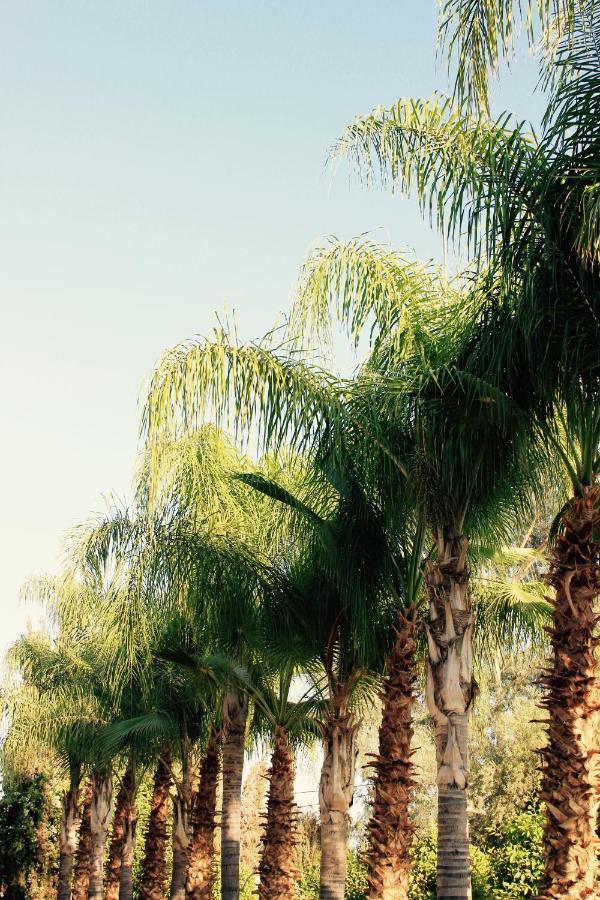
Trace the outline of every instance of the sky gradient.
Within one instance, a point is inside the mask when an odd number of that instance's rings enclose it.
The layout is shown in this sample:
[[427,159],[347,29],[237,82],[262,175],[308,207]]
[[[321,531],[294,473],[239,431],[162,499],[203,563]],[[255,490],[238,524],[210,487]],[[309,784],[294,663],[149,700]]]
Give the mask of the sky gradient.
[[[134,466],[143,383],[163,349],[184,338],[211,330],[215,310],[235,310],[242,338],[261,337],[289,305],[299,267],[310,245],[330,233],[345,239],[364,233],[427,257],[438,255],[439,243],[411,201],[361,189],[343,169],[334,179],[325,168],[327,149],[354,116],[403,96],[425,96],[448,87],[444,69],[435,63],[436,0],[373,0],[367,5],[338,0],[293,3],[187,0],[59,0],[55,3],[20,0],[0,8],[0,270],[2,397],[0,556],[2,578],[0,650],[16,637],[32,612],[18,604],[19,587],[27,577],[57,568],[64,532],[103,508],[102,494],[127,495]],[[523,51],[511,76],[504,79],[495,102],[537,122],[542,100],[533,95],[536,67]]]

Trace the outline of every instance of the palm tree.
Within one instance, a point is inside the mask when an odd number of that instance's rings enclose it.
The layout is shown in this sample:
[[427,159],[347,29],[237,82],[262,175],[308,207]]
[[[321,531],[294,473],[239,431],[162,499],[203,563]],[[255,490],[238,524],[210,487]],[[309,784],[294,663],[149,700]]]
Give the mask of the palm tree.
[[[295,766],[294,751],[296,747],[312,742],[318,734],[314,716],[319,704],[311,694],[310,687],[298,701],[291,700],[294,677],[297,673],[297,663],[274,652],[273,657],[277,660],[277,672],[268,671],[273,661],[266,652],[259,659],[259,663],[245,681],[247,691],[255,706],[254,729],[260,737],[266,735],[271,747],[271,763],[268,775],[268,789],[266,814],[259,871],[258,897],[262,900],[292,900],[296,896],[299,873],[297,869],[296,810],[294,799]],[[270,637],[274,620],[268,600],[270,593],[267,585],[261,611],[261,623],[264,634],[263,641],[265,648],[271,649],[273,643]],[[277,609],[278,594],[276,589],[274,595]]]
[[159,754],[154,777],[150,813],[145,838],[144,852],[142,860],[139,887],[140,900],[164,900],[167,884],[166,848],[168,837],[168,826],[170,801],[171,769],[169,748],[163,748]]
[[103,727],[114,710],[114,697],[103,680],[97,645],[87,627],[100,603],[97,585],[77,582],[67,573],[55,579],[37,579],[26,586],[26,594],[35,596],[43,602],[54,620],[58,635],[53,639],[46,635],[23,637],[12,646],[11,657],[38,696],[38,714],[31,724],[34,734],[61,756],[69,771],[69,787],[63,799],[63,816],[61,828],[61,853],[59,890],[69,896],[77,812],[78,791],[83,766],[90,767],[91,796],[88,823],[87,814],[82,823],[86,837],[89,829],[90,850],[89,869],[83,846],[79,855],[81,884],[90,883],[85,889],[96,899],[103,895],[103,854],[111,805],[112,785],[109,762],[103,756],[100,738]]
[[[292,321],[295,330],[322,333],[329,327],[330,307],[342,318],[356,342],[369,318],[374,320],[371,331],[372,353],[364,368],[362,396],[353,405],[354,414],[378,434],[388,462],[378,476],[382,507],[393,512],[404,507],[396,501],[402,490],[412,492],[417,519],[416,553],[403,553],[409,567],[403,593],[414,603],[421,586],[425,527],[434,543],[423,573],[429,596],[427,696],[436,727],[439,808],[438,895],[466,896],[470,890],[466,805],[468,716],[475,689],[472,648],[474,620],[470,590],[466,533],[491,543],[502,539],[510,509],[527,508],[529,497],[521,469],[526,449],[531,452],[524,413],[506,396],[480,377],[477,381],[456,367],[454,360],[469,321],[478,310],[476,292],[468,292],[459,281],[450,284],[444,274],[362,240],[341,244],[337,241],[315,251],[305,265]],[[400,814],[406,817],[409,782],[396,780],[396,788],[385,778],[377,783],[369,862],[370,897],[407,896],[407,841],[399,847],[384,810],[394,796]],[[408,667],[401,693],[394,693],[393,680],[388,679],[389,695],[383,700],[386,713],[381,734],[383,748],[392,733],[386,716],[399,711],[410,696],[411,671]],[[404,663],[403,645],[414,645],[414,633],[404,631],[395,651]],[[402,755],[404,776],[410,778],[410,733]],[[384,762],[393,750],[387,745],[379,757]]]
[[115,805],[107,865],[105,900],[131,900],[133,887],[132,878],[133,855],[137,822],[136,805],[135,801],[138,783],[138,768],[135,754],[129,754],[125,770],[122,775]]
[[186,888],[186,895],[189,900],[211,900],[216,879],[215,840],[216,833],[217,799],[218,782],[221,769],[221,756],[222,730],[213,724],[211,728],[201,762],[198,789],[195,797],[192,815],[192,835],[189,852]]
[[[205,646],[231,666],[251,667],[258,605],[257,576],[263,560],[279,538],[265,517],[266,504],[259,504],[253,492],[234,476],[244,469],[245,463],[241,456],[217,429],[205,425],[177,441],[162,440],[150,448],[140,494],[156,509],[162,509],[177,522],[178,539],[170,544],[170,565],[175,575],[178,597],[185,593],[187,614],[205,634]],[[237,679],[226,678],[221,696],[223,806],[221,826],[221,882],[223,898],[236,898],[239,894],[239,865],[242,779],[247,727],[248,701],[246,692]]]
[[[483,377],[525,409],[564,467],[572,484],[572,499],[564,511],[563,533],[552,554],[550,580],[556,589],[553,662],[548,678],[549,744],[545,751],[543,797],[546,801],[546,874],[541,887],[542,897],[590,890],[595,876],[594,825],[596,815],[595,764],[588,738],[594,671],[592,607],[598,588],[597,550],[593,535],[597,513],[596,463],[598,444],[598,250],[596,218],[598,122],[598,12],[592,3],[568,3],[568,15],[554,23],[558,36],[543,64],[543,76],[551,95],[540,139],[505,114],[496,121],[476,117],[447,101],[399,101],[394,107],[357,120],[346,132],[340,145],[370,172],[376,166],[395,186],[407,191],[415,187],[423,206],[436,210],[439,225],[451,236],[466,232],[472,253],[484,260],[481,294],[485,302],[458,364],[476,377]],[[484,45],[493,45],[501,31],[497,20],[487,36],[479,36]],[[456,33],[459,44],[466,38],[469,15]],[[578,812],[574,817],[555,814],[567,803]],[[476,52],[466,41],[464,60],[476,60]],[[455,9],[466,11],[467,4],[455,3]],[[572,713],[565,722],[564,708]]]
[[[321,898],[344,898],[349,815],[354,793],[358,697],[368,686],[381,663],[387,637],[391,632],[387,589],[391,557],[380,513],[365,494],[347,455],[341,459],[332,454],[321,458],[310,478],[308,496],[312,506],[280,484],[257,474],[246,476],[245,480],[263,493],[284,504],[300,518],[304,539],[299,541],[296,557],[288,550],[272,573],[271,615],[277,624],[273,629],[288,645],[302,647],[317,668],[313,674],[314,689],[322,707],[318,720],[323,742],[323,760],[319,791],[321,818]],[[280,739],[280,752],[285,749]]]
[[[160,446],[160,470],[142,469],[138,491],[139,513],[128,520],[127,515],[114,515],[95,526],[100,556],[117,542],[127,558],[129,611],[124,617],[128,645],[138,648],[127,662],[128,666],[145,668],[153,652],[167,653],[169,661],[179,663],[187,658],[199,659],[203,674],[214,670],[202,661],[209,652],[242,663],[249,652],[248,637],[252,630],[255,566],[241,542],[248,530],[258,532],[260,523],[251,519],[238,498],[249,490],[224,476],[240,458],[214,428],[207,428],[186,440]],[[227,682],[221,696],[221,717],[223,724],[223,764],[222,881],[224,894],[239,892],[239,841],[241,788],[246,732],[247,698],[236,682]],[[194,769],[188,763],[189,752],[182,754],[180,741],[172,751],[184,769],[183,779],[175,778],[174,819],[173,837],[175,858],[171,891],[174,897],[184,891],[188,853],[191,837],[191,807]],[[205,698],[200,697],[197,680],[187,688],[203,707],[203,723],[207,721]],[[188,748],[190,752],[201,734],[197,733]]]
[[[347,397],[353,386],[342,382],[298,358],[289,358],[270,348],[268,342],[240,346],[232,342],[224,329],[219,329],[211,341],[200,341],[180,346],[166,354],[153,377],[145,412],[145,424],[151,444],[181,430],[198,427],[204,415],[245,428],[256,425],[262,442],[277,449],[288,439],[297,450],[319,447],[322,440],[340,450],[340,436],[355,433],[354,455],[362,454],[366,459],[373,448],[379,448],[385,463],[398,468],[407,476],[402,464],[377,436],[378,425],[362,415],[360,409],[348,410]],[[355,725],[347,708],[348,697],[339,699],[343,706],[344,731],[347,736],[353,734]],[[408,794],[404,791],[401,818],[406,821],[408,813]],[[345,754],[349,768],[353,765],[351,754]],[[419,552],[415,543],[413,559],[418,559]]]
[[91,780],[88,779],[84,793],[80,821],[78,841],[76,856],[72,897],[73,895],[73,900],[87,900],[89,888],[91,852],[91,819],[92,787]]

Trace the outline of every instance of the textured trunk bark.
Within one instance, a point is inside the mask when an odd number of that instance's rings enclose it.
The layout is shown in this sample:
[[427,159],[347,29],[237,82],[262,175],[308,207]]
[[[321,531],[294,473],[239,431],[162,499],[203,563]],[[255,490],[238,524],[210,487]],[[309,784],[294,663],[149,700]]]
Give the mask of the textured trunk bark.
[[193,834],[189,854],[186,890],[188,900],[211,900],[216,877],[215,843],[217,790],[220,768],[221,733],[213,726],[207,745],[200,772],[200,782],[194,805],[192,820],[193,826]]
[[555,590],[551,633],[552,662],[543,679],[546,691],[544,705],[549,714],[548,743],[543,752],[541,798],[546,803],[545,847],[546,863],[539,893],[540,900],[555,898],[596,898],[596,880],[598,867],[596,825],[598,806],[599,751],[594,746],[592,717],[598,707],[594,697],[596,685],[596,650],[600,641],[595,635],[598,619],[593,606],[600,592],[600,543],[596,539],[600,525],[600,487],[584,488],[584,497],[573,499],[563,519],[563,529],[551,554],[548,581]]
[[173,800],[173,821],[172,836],[173,858],[172,876],[170,890],[170,900],[185,900],[186,894],[186,884],[188,861],[188,854],[191,837],[191,784],[186,784],[178,787],[178,791]]
[[92,778],[93,787],[91,811],[91,839],[90,874],[88,900],[103,900],[103,875],[105,847],[112,804],[112,775],[107,773],[99,774],[93,773]]
[[137,812],[134,799],[129,810],[129,814],[126,820],[122,859],[122,864],[120,873],[119,896],[119,900],[132,900],[133,894],[133,868],[135,845],[135,840],[137,825]]
[[77,780],[65,793],[62,800],[59,839],[59,857],[58,900],[71,900],[71,886],[74,858],[77,842],[77,829],[79,822],[79,781]]
[[90,873],[91,843],[91,816],[92,794],[92,782],[88,780],[85,787],[83,805],[79,830],[79,837],[76,858],[74,882],[72,896],[73,900],[87,900],[88,896]]
[[410,868],[410,853],[413,831],[409,818],[409,808],[414,782],[413,778],[411,741],[413,734],[412,713],[414,697],[416,638],[415,610],[411,610],[407,617],[401,616],[393,649],[387,663],[387,672],[382,691],[382,720],[379,732],[379,750],[373,765],[375,771],[373,811],[368,828],[368,849],[366,858],[369,900],[407,900]]
[[139,891],[139,900],[164,900],[167,886],[166,849],[168,834],[169,805],[170,799],[169,792],[171,783],[170,762],[170,757],[167,751],[157,766],[154,781],[150,815],[145,838],[145,845]]
[[321,834],[320,900],[343,900],[345,891],[349,811],[353,801],[356,757],[357,753],[355,740],[358,724],[348,709],[347,694],[343,691],[331,701],[331,711],[323,726],[324,736],[324,756],[320,779],[319,795]]
[[171,885],[169,894],[170,900],[185,900],[186,892],[186,878],[188,857],[187,848],[179,846],[178,843],[173,846],[173,861]]
[[263,840],[263,848],[259,871],[260,879],[258,893],[259,900],[292,900],[297,894],[297,881],[299,874],[296,864],[296,808],[294,802],[294,759],[285,730],[277,726],[273,738],[273,748],[269,778],[266,825]]
[[221,861],[222,900],[239,900],[240,885],[239,878],[241,799],[245,743],[245,736],[247,713],[247,699],[235,693],[226,693],[223,703],[224,740],[223,747],[223,791],[222,814]]
[[128,822],[132,815],[131,808],[134,802],[136,785],[134,761],[130,760],[121,782],[116,802],[108,857],[105,896],[106,900],[118,900],[120,889],[120,879],[123,860],[123,853]]
[[471,886],[466,788],[468,777],[468,727],[470,708],[476,687],[473,677],[472,645],[473,619],[467,559],[468,541],[464,538],[437,534],[437,561],[428,565],[426,575],[430,605],[430,614],[427,626],[428,647],[427,696],[429,710],[435,723],[438,797],[438,834],[437,899],[458,898],[471,900]]

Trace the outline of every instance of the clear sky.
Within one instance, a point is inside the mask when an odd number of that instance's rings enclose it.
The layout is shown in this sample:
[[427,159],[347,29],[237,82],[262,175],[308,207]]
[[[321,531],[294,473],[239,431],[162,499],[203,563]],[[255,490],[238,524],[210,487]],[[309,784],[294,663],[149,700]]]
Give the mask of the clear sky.
[[[332,180],[324,168],[327,149],[354,116],[404,95],[423,96],[447,87],[444,69],[435,64],[435,0],[295,0],[219,0],[54,0],[21,0],[0,5],[0,289],[1,319],[0,650],[19,633],[30,613],[17,602],[20,585],[28,576],[55,568],[65,531],[102,507],[102,493],[127,494],[136,451],[141,387],[164,347],[211,328],[214,310],[235,309],[243,338],[262,336],[288,306],[299,267],[309,245],[326,234],[346,238],[365,232],[428,257],[438,254],[438,243],[410,201],[360,189],[344,172]],[[536,67],[523,53],[513,75],[504,81],[497,103],[536,121],[541,101],[532,96]]]

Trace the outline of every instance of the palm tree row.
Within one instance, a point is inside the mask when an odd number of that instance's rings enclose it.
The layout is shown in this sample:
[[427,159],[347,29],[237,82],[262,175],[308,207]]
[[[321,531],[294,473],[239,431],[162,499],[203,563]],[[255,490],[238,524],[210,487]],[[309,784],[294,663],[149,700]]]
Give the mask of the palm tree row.
[[[541,71],[550,99],[540,137],[508,115],[490,118],[486,78],[512,41],[513,3],[448,1],[442,8],[442,34],[459,61],[456,98],[409,99],[355,120],[335,147],[365,178],[417,196],[445,236],[467,252],[471,261],[457,277],[361,238],[347,243],[332,241],[312,252],[303,269],[284,340],[241,344],[225,327],[165,352],[150,382],[142,423],[145,446],[132,510],[115,508],[74,535],[63,577],[31,586],[51,610],[51,636],[22,638],[11,652],[23,683],[16,689],[5,758],[30,741],[59,757],[70,776],[62,807],[60,897],[131,897],[136,789],[145,767],[154,766],[156,778],[139,896],[156,900],[166,894],[165,850],[168,795],[172,794],[172,898],[208,898],[214,888],[217,782],[222,777],[220,881],[226,900],[239,897],[240,804],[245,750],[260,735],[272,749],[258,896],[292,898],[296,892],[294,758],[296,747],[320,739],[323,757],[319,788],[321,856],[320,897],[343,900],[361,706],[379,693],[382,712],[366,858],[370,900],[401,900],[409,895],[412,711],[421,658],[436,744],[438,799],[438,898],[471,897],[467,806],[469,715],[477,692],[476,669],[499,644],[527,647],[545,626],[549,632],[552,658],[543,678],[548,725],[540,794],[546,808],[546,866],[538,898],[594,896],[597,889],[596,837],[598,756],[592,742],[600,552],[600,414],[598,156],[600,18],[591,0],[537,4],[547,43]],[[368,334],[368,354],[352,378],[343,379],[318,366],[306,346],[326,345],[336,319],[355,343]],[[553,510],[545,590],[537,556],[522,541],[529,522]],[[115,773],[121,775],[106,873],[104,867]],[[82,811],[79,803],[84,774],[90,778]],[[72,873],[79,816],[78,858]]]
[[[372,829],[371,881],[392,885],[407,883],[410,836],[410,711],[417,654],[416,631],[426,532],[420,523],[411,537],[412,510],[406,494],[402,530],[397,523],[403,483],[399,483],[394,516],[376,506],[351,429],[346,448],[324,439],[318,459],[266,458],[261,470],[249,465],[211,425],[162,448],[160,463],[148,459],[141,469],[135,515],[118,509],[80,530],[71,542],[70,567],[61,579],[30,585],[31,592],[45,599],[51,611],[52,635],[23,638],[10,652],[25,681],[17,694],[4,758],[22,753],[24,742],[43,744],[63,759],[72,775],[63,804],[60,896],[132,896],[131,866],[136,829],[135,793],[145,767],[157,767],[139,896],[162,897],[167,891],[165,857],[168,792],[173,788],[171,897],[210,897],[215,881],[216,784],[222,764],[223,784],[221,885],[224,897],[239,895],[240,787],[248,732],[269,736],[273,749],[259,892],[262,897],[293,896],[296,889],[294,779],[294,746],[320,737],[324,748],[320,790],[323,897],[343,897],[349,816],[354,793],[356,742],[361,703],[378,686],[389,653],[387,675],[383,687],[385,709]],[[516,629],[536,629],[545,612],[535,588],[530,598],[508,597]],[[388,791],[397,792],[394,773],[400,768],[404,789],[394,808],[401,829],[395,837],[396,852],[391,864],[382,854],[389,830]],[[79,811],[78,802],[84,770],[90,775],[89,803],[83,808],[75,876],[71,881]],[[106,872],[102,868],[108,832],[113,777],[121,773]],[[391,756],[385,742],[385,731],[401,742],[402,758]],[[505,616],[490,607],[486,614],[500,626]],[[294,683],[302,685],[300,700],[291,701]]]

